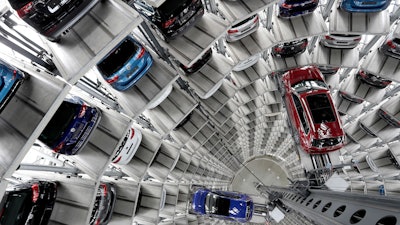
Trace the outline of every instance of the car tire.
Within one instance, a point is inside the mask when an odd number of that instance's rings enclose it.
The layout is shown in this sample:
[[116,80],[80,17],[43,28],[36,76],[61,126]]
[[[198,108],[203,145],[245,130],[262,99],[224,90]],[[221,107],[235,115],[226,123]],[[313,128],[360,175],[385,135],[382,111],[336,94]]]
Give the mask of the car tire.
[[154,27],[155,32],[160,39],[165,42],[168,42],[164,34],[156,27]]

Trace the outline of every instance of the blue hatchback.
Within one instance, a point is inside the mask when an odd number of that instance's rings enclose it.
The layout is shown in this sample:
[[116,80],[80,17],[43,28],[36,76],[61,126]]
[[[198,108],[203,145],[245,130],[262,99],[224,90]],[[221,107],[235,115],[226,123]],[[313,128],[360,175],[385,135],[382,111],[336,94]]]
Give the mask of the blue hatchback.
[[242,223],[248,222],[252,218],[253,210],[253,201],[248,195],[240,193],[223,191],[212,191],[208,189],[203,188],[199,188],[194,192],[192,200],[192,210],[197,214],[205,215],[221,219],[235,220]]
[[130,35],[122,41],[109,53],[97,64],[97,68],[105,80],[116,90],[123,91],[129,88],[135,84],[139,79],[145,75],[152,65],[153,61],[152,57],[146,49],[137,41]]
[[1,61],[0,62],[0,112],[4,109],[6,105],[14,94],[23,81],[26,76],[23,72],[18,70],[7,64]]
[[83,102],[79,97],[72,97],[64,100],[56,112],[39,137],[40,142],[41,141],[56,152],[61,154],[72,155],[76,154],[84,147],[88,140],[89,136],[96,127],[100,120],[101,116],[101,111],[96,107],[92,107]]
[[344,10],[345,11],[352,13],[367,13],[378,12],[386,9],[389,5],[391,1],[392,0],[343,0],[341,3],[340,8]]

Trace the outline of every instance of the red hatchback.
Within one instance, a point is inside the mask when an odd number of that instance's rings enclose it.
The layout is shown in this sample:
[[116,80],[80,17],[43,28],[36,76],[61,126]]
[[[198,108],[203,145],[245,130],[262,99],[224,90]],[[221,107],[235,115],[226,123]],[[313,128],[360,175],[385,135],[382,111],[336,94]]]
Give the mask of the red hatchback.
[[321,154],[340,149],[344,145],[345,139],[345,133],[342,127],[339,115],[335,107],[328,87],[324,80],[320,71],[314,67],[304,67],[290,70],[282,75],[282,80],[279,82],[284,98],[289,119],[293,129],[293,135],[296,142],[307,152],[311,154]]

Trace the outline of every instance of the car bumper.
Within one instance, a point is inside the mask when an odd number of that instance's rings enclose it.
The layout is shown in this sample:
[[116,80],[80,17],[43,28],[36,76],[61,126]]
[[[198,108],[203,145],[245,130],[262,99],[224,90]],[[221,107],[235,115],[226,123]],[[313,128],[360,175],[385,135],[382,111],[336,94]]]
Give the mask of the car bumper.
[[241,39],[251,34],[257,30],[259,26],[259,22],[257,20],[257,23],[253,23],[253,21],[250,22],[252,22],[251,27],[250,25],[247,29],[239,30],[239,31],[235,33],[229,34],[226,35],[226,41],[229,42],[233,42]]
[[321,42],[325,47],[332,48],[337,48],[350,49],[355,48],[358,44],[358,42],[348,41],[331,41],[323,39]]
[[236,65],[232,70],[235,71],[240,71],[245,69],[251,66],[252,66],[257,63],[261,56],[260,54],[255,54],[257,55],[254,55],[245,60],[238,63]]

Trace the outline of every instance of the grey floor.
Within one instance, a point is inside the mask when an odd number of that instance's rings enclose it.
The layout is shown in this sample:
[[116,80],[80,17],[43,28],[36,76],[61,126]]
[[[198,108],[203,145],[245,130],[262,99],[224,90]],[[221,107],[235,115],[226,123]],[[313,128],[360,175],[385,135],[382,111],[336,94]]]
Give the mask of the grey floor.
[[276,163],[269,157],[259,157],[261,158],[256,158],[246,163],[236,174],[231,184],[232,190],[249,194],[253,194],[258,195],[259,193],[255,188],[254,183],[262,183],[265,185],[288,186],[289,182],[286,177],[288,177],[286,172],[280,165]]

